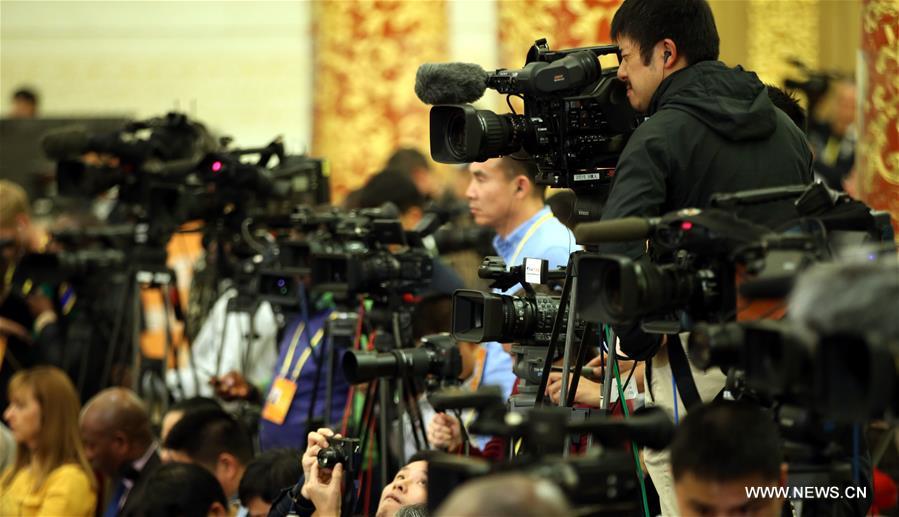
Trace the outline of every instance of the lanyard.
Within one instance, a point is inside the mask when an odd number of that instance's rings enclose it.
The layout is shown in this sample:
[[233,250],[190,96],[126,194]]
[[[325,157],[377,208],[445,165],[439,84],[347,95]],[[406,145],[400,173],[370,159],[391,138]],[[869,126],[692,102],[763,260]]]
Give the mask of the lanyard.
[[305,329],[305,322],[300,322],[297,327],[293,335],[287,352],[279,373],[279,377],[286,378],[291,363],[292,363],[297,345]]
[[304,350],[293,371],[291,375],[291,380],[295,383],[297,382],[302,369],[312,352],[322,339],[324,333],[324,329],[320,328],[313,337],[310,343],[310,346]]
[[541,226],[554,215],[549,211],[532,224],[518,245],[507,266],[509,267],[517,265],[517,259],[523,248],[528,241],[536,231]]

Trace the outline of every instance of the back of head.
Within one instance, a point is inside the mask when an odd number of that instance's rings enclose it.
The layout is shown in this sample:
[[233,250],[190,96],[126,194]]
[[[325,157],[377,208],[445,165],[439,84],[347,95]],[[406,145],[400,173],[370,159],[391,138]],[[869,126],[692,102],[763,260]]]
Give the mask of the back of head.
[[[53,469],[68,463],[73,463],[81,467],[86,473],[90,473],[91,469],[86,459],[81,441],[78,424],[80,402],[74,386],[68,376],[61,369],[51,366],[39,366],[34,368],[20,371],[13,375],[8,386],[7,394],[10,400],[29,394],[34,397],[40,408],[40,427],[37,443],[37,471],[33,473],[38,487]],[[14,470],[28,467],[32,458],[32,452],[23,444],[18,445]]]
[[389,169],[372,176],[360,192],[357,201],[359,208],[373,208],[378,207],[388,202],[393,203],[403,213],[414,207],[421,208],[424,204],[424,198],[408,175],[398,171]]
[[771,84],[766,84],[768,95],[774,106],[784,112],[791,120],[803,133],[807,133],[807,118],[806,113],[795,96]]
[[12,228],[15,225],[17,216],[22,215],[30,215],[30,204],[25,190],[18,184],[8,180],[0,179],[0,229]]
[[684,57],[689,65],[704,61],[718,60],[719,51],[719,37],[711,9],[706,0],[625,0],[614,15],[611,26],[611,39],[616,42],[623,37],[630,39],[639,46],[644,64],[649,64],[653,47],[661,40],[669,38],[676,44],[678,53]]
[[391,170],[410,175],[417,170],[430,170],[430,164],[425,156],[418,149],[412,148],[400,148],[395,151],[388,159],[385,165],[385,170]]
[[520,474],[500,474],[476,479],[466,483],[452,493],[438,509],[437,515],[445,517],[477,517],[485,515],[504,515],[520,517],[561,517],[571,515],[572,511],[562,491],[549,481]]
[[778,430],[772,418],[757,406],[745,402],[717,401],[691,411],[678,427],[671,447],[671,467],[675,482],[687,474],[702,480],[724,482],[742,479],[749,476],[760,476],[766,480],[779,480],[783,458]]
[[239,498],[244,506],[248,506],[250,500],[257,497],[268,503],[272,503],[283,489],[291,486],[296,483],[302,473],[300,466],[301,451],[293,449],[274,449],[259,455],[248,464],[239,486]]
[[176,423],[167,436],[164,445],[168,449],[185,454],[195,462],[214,470],[220,454],[227,453],[235,457],[241,464],[246,465],[252,459],[253,449],[251,439],[245,428],[232,416],[220,409],[201,409],[186,414]]
[[159,467],[148,477],[138,500],[133,506],[134,510],[129,517],[182,517],[205,516],[210,514],[210,508],[216,503],[220,504],[223,510],[228,507],[228,502],[218,481],[206,470],[199,466],[182,463],[169,463]]
[[82,419],[93,418],[108,432],[120,431],[133,442],[146,446],[150,444],[153,439],[149,415],[144,404],[132,390],[119,387],[112,387],[102,391],[90,399],[86,404],[82,413]]

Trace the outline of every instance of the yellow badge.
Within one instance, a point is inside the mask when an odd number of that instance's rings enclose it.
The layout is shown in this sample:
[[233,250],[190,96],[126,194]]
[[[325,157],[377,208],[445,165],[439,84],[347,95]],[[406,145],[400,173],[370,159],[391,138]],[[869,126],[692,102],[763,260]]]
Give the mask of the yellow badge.
[[284,423],[297,389],[297,383],[283,377],[277,377],[273,383],[268,394],[265,405],[262,412],[262,417],[267,420],[276,424],[281,425]]

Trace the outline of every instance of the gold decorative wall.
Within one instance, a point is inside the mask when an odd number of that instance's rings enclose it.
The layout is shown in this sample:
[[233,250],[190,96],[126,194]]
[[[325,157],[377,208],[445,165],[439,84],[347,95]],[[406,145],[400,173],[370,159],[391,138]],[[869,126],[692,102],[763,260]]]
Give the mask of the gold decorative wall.
[[410,144],[428,150],[428,108],[417,99],[413,90],[416,70],[421,63],[446,61],[447,37],[446,3],[442,0],[427,0],[414,2],[361,0],[321,0],[314,3],[314,108],[313,153],[330,161],[332,192],[337,201],[351,190],[360,187],[371,173],[376,172],[396,146]]
[[[786,60],[793,58],[797,58],[810,68],[815,69],[819,66],[819,42],[820,8],[818,0],[749,0],[746,4],[746,58],[744,62],[731,64],[741,64],[749,70],[756,71],[764,83],[782,84],[793,68]],[[732,36],[718,31],[722,40]]]
[[507,68],[520,68],[524,63],[527,51],[537,38],[546,37],[551,49],[559,49],[610,43],[610,25],[615,12],[622,0],[595,0],[591,1],[561,0],[498,0],[498,16],[501,56],[501,63]]
[[855,176],[855,186],[858,195],[872,207],[888,211],[892,214],[894,227],[899,235],[899,5],[893,0],[864,0],[862,14],[862,57],[859,95],[862,100],[861,120]]

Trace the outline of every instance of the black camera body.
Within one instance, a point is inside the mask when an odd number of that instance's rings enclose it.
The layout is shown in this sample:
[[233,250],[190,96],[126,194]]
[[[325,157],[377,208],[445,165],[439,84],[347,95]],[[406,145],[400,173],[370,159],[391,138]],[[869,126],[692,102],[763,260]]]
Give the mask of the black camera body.
[[[603,69],[598,60],[600,56],[618,53],[618,46],[608,45],[554,51],[550,50],[545,39],[540,39],[529,49],[525,66],[517,70],[500,69],[486,75],[486,87],[504,94],[518,96],[524,100],[524,114],[497,114],[487,110],[479,110],[470,105],[450,104],[433,106],[430,115],[430,146],[433,160],[443,163],[466,163],[525,151],[533,157],[539,170],[536,183],[559,188],[570,188],[580,194],[604,200],[608,193],[618,156],[638,123],[638,117],[629,104],[624,83],[616,78],[617,68]],[[598,219],[599,213],[590,213],[587,218]]]
[[360,439],[328,437],[327,439],[329,446],[320,450],[317,455],[319,468],[333,469],[338,464],[343,464],[345,472],[357,472],[361,452]]
[[425,380],[428,391],[459,383],[462,366],[461,356],[455,340],[448,333],[431,335],[423,337],[419,346],[415,348],[401,348],[381,353],[371,353],[348,350],[343,357],[342,364],[345,377],[352,384],[368,382],[377,378],[399,378],[404,376]]

